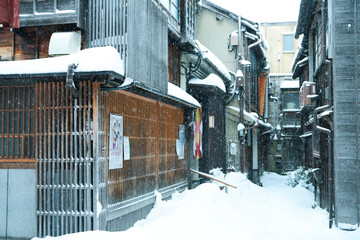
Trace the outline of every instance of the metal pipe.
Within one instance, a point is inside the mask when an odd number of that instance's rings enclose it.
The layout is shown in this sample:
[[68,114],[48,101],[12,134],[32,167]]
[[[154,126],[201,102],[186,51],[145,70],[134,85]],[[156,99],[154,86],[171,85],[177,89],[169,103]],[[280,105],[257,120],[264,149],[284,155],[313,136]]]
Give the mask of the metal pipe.
[[237,187],[226,182],[218,179],[213,176],[199,171],[189,168],[189,172],[190,171],[197,174],[208,178],[223,184],[227,186],[229,186],[235,189],[237,188]]
[[262,43],[262,41],[260,38],[258,41],[254,43],[249,45],[248,48],[248,56],[250,60],[250,49]]

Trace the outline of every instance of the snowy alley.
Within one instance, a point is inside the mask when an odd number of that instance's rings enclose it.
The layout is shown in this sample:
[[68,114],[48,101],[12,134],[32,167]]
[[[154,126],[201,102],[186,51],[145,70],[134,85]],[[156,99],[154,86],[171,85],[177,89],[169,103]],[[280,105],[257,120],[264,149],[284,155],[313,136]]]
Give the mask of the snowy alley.
[[157,201],[154,208],[145,220],[138,221],[135,226],[124,232],[90,232],[67,235],[55,238],[60,240],[83,239],[91,240],[100,239],[104,240],[117,239],[242,239],[255,240],[272,239],[276,240],[287,239],[328,239],[345,240],[360,239],[360,230],[352,231],[342,231],[336,228],[328,230],[327,219],[328,215],[326,211],[317,207],[313,209],[314,204],[313,195],[310,191],[298,185],[293,188],[287,185],[288,177],[266,172],[262,178],[263,187],[258,186],[246,180],[245,176],[239,173],[230,173],[224,177],[226,181],[238,187],[237,190],[229,188],[228,195],[215,184],[211,183],[200,184],[197,188],[173,195],[172,200],[166,201]]

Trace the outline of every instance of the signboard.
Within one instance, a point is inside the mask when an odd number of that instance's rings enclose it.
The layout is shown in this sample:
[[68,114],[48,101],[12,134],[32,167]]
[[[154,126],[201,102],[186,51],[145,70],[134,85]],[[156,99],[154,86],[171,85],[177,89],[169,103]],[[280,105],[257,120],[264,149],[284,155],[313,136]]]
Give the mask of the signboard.
[[184,151],[185,131],[185,125],[180,124],[179,127],[179,139],[176,140],[176,146],[177,154],[179,158],[180,159],[184,159]]
[[209,128],[214,128],[215,126],[215,117],[213,116],[209,116]]
[[196,159],[200,159],[202,156],[202,133],[203,129],[202,118],[202,108],[199,108],[195,110],[195,126],[194,133],[193,150],[194,158]]
[[118,169],[123,167],[123,117],[119,115],[110,114],[110,124],[109,145],[109,169]]
[[124,160],[130,160],[130,144],[129,137],[124,137]]

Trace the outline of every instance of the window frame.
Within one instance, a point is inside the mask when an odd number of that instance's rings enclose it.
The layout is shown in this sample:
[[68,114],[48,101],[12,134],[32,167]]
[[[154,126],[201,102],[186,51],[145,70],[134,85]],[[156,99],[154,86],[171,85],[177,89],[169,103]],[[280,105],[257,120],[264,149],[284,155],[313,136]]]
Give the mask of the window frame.
[[[295,40],[294,42],[294,33],[292,32],[283,32],[282,35],[282,49],[283,53],[294,53],[294,48],[295,50],[294,44]],[[291,36],[292,44],[292,50],[285,49],[285,39],[287,38],[284,38],[289,36]]]

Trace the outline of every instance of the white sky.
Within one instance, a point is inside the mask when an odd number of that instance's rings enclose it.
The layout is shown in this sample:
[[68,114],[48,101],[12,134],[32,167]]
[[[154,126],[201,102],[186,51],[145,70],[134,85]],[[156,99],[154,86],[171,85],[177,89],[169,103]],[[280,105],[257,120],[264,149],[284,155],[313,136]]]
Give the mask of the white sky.
[[248,19],[255,22],[276,22],[293,21],[297,21],[300,3],[300,0],[209,0],[218,5],[235,13],[239,14]]

